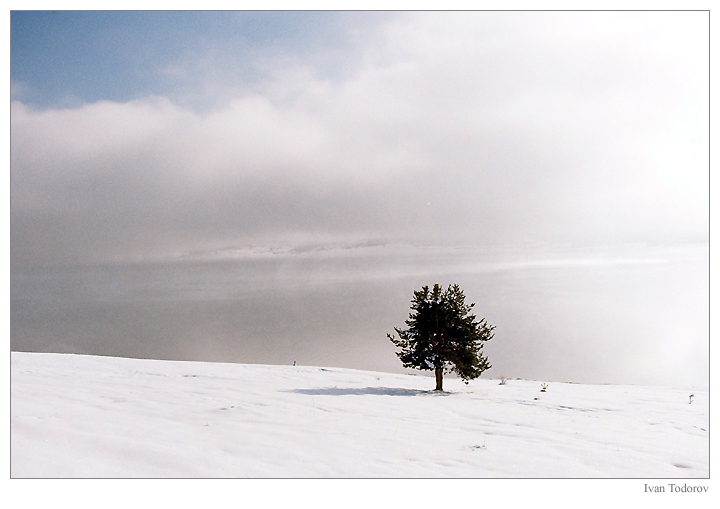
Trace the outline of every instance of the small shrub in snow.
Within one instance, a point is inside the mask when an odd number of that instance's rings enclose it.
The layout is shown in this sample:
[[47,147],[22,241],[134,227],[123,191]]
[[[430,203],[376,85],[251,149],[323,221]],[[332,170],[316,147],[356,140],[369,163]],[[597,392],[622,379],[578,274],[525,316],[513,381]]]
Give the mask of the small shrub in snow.
[[546,392],[548,387],[549,386],[545,383],[544,382],[541,386],[541,392]]

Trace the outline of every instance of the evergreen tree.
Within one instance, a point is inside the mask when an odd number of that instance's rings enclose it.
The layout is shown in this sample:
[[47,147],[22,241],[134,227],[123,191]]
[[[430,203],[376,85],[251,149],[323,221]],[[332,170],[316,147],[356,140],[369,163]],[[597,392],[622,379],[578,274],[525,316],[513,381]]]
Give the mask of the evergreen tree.
[[467,385],[468,380],[477,378],[480,374],[491,367],[487,358],[482,353],[482,343],[492,339],[495,326],[489,326],[484,318],[478,321],[471,311],[475,304],[465,304],[465,297],[458,285],[450,285],[445,291],[436,283],[431,291],[428,286],[423,286],[422,290],[414,292],[409,319],[405,322],[408,328],[404,330],[393,328],[398,335],[398,339],[388,333],[388,337],[400,350],[396,354],[402,362],[404,367],[422,370],[434,370],[436,378],[436,390],[443,391],[443,373],[456,372]]

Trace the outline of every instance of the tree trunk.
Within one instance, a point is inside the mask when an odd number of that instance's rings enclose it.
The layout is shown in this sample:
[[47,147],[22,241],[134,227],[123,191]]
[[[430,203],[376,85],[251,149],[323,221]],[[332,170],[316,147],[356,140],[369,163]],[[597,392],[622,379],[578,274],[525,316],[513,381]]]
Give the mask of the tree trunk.
[[442,367],[436,367],[435,370],[436,383],[436,387],[435,390],[438,391],[443,391],[443,371]]

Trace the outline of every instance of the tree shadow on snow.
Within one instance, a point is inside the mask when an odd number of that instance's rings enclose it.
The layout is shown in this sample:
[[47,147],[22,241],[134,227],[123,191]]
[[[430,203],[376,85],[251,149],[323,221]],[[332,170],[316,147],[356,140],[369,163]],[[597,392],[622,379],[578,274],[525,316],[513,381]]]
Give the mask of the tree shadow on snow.
[[328,395],[333,396],[356,395],[377,395],[400,396],[438,395],[436,396],[447,395],[450,393],[430,390],[421,390],[398,388],[380,387],[348,388],[328,387],[327,388],[307,389],[295,389],[286,392],[291,392],[308,395]]

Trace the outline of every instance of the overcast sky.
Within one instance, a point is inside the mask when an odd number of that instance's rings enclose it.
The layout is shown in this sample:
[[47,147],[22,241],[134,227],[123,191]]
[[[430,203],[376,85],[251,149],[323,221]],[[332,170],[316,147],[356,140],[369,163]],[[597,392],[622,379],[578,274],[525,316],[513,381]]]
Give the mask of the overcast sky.
[[683,243],[708,241],[708,13],[699,12],[337,12],[210,12],[13,12],[11,17],[12,139],[12,262],[20,266],[170,257],[183,253],[268,243],[319,243],[391,241],[437,245],[521,246],[531,243],[612,245],[622,243]]

